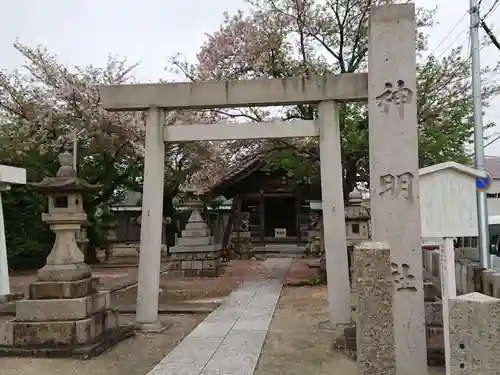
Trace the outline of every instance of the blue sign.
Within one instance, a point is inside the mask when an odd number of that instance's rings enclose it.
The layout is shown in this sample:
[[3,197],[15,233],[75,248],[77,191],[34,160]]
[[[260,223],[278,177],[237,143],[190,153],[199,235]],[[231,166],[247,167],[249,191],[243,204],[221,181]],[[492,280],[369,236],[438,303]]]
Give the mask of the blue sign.
[[487,173],[486,172],[486,177],[482,178],[476,178],[476,190],[479,191],[484,192],[482,191],[487,191],[491,185],[492,181],[491,176]]

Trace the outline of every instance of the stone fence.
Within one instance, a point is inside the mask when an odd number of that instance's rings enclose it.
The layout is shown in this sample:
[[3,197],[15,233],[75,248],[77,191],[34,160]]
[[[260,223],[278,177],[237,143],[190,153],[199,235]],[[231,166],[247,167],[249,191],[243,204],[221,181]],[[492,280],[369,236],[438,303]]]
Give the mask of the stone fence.
[[[471,260],[471,255],[465,250],[456,250],[455,270],[456,286],[458,295],[476,292],[482,293],[486,295],[498,298],[500,297],[500,269],[481,269],[480,265],[477,261]],[[438,250],[423,250],[423,263],[428,279],[433,283],[435,287],[440,288],[440,254]]]

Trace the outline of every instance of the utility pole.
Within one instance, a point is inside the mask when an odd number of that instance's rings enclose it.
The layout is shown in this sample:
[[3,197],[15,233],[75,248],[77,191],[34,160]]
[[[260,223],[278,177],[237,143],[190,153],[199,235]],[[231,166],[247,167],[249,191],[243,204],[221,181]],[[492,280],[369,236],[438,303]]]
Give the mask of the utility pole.
[[[483,132],[481,78],[480,55],[480,50],[479,29],[481,22],[479,12],[478,0],[470,0],[470,27],[471,49],[472,75],[472,85],[474,121],[474,134],[475,168],[484,172],[484,136]],[[480,264],[482,268],[490,268],[489,228],[488,223],[487,198],[486,192],[476,191],[477,205],[478,229],[479,233],[478,240],[478,245]]]

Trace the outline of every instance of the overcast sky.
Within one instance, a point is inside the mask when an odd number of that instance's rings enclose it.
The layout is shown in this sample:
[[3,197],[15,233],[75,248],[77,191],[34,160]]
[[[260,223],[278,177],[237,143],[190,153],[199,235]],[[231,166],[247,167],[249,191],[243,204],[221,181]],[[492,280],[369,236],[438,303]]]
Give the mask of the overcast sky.
[[[11,45],[18,37],[22,43],[34,46],[42,43],[53,53],[58,55],[60,61],[68,65],[91,65],[102,66],[110,53],[125,57],[134,62],[141,61],[136,76],[141,82],[153,81],[166,76],[164,69],[169,57],[179,52],[192,61],[205,38],[204,33],[216,30],[220,26],[223,11],[234,12],[238,9],[248,9],[243,0],[64,0],[18,0],[3,2],[0,17],[0,68],[11,69],[18,67],[24,62]],[[416,0],[417,4],[430,8],[439,5],[437,18],[439,25],[432,29],[430,51],[436,50],[438,54],[449,51],[452,47],[463,44],[467,46],[468,15],[464,17],[468,8],[469,0]],[[500,59],[500,52],[494,46],[481,50],[481,65],[497,63]],[[500,123],[500,97],[494,101],[492,108],[487,110],[485,121],[490,120]],[[494,27],[500,18],[500,6],[488,18],[488,22],[500,36],[500,26]],[[500,156],[500,140],[486,149],[486,154]],[[483,15],[490,8],[495,0],[482,0]],[[500,125],[492,131],[500,134]]]

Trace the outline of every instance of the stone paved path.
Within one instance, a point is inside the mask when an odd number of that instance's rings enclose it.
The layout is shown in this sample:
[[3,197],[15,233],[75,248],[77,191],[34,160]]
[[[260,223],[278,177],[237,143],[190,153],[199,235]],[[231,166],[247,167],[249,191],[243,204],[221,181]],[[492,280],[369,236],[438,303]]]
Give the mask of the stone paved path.
[[154,368],[147,375],[252,375],[257,364],[281,291],[284,279],[293,259],[273,258],[265,261],[264,266],[268,268],[273,278],[258,282],[246,282],[238,289],[230,294],[225,303],[213,312],[201,323],[194,330]]

